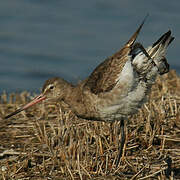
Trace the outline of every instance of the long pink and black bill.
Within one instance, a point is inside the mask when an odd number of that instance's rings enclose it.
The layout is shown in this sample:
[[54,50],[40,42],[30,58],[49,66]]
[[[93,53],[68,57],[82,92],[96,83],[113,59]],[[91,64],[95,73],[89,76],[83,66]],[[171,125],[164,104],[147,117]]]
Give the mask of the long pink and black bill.
[[13,112],[5,117],[5,119],[7,119],[11,117],[24,110],[42,101],[46,99],[46,95],[45,97],[43,94],[41,94],[35,98],[29,103],[22,107]]

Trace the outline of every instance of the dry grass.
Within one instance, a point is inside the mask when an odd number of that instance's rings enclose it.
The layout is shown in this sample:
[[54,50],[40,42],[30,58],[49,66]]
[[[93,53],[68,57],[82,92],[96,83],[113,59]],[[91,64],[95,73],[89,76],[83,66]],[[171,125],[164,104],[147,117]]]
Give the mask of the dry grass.
[[156,83],[153,87],[149,102],[140,110],[138,114],[130,118],[127,124],[125,153],[118,168],[115,167],[118,140],[116,123],[110,124],[102,122],[94,122],[78,119],[74,116],[70,110],[63,108],[62,104],[42,104],[31,108],[7,120],[1,118],[15,110],[21,105],[29,101],[30,94],[26,92],[19,94],[11,94],[8,99],[5,93],[1,95],[0,106],[0,136],[1,140],[0,151],[0,179],[96,179],[168,179],[180,179],[180,83],[180,79],[173,70],[169,73],[157,79]]

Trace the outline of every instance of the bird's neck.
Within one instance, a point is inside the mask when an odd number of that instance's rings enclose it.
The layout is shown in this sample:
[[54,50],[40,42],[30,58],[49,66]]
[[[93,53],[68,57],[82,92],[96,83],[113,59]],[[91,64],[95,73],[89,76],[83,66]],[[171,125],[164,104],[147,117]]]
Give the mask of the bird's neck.
[[74,86],[69,86],[66,90],[66,92],[64,96],[63,100],[76,115],[86,114],[87,108],[85,103],[84,102],[86,97],[85,96],[83,92],[83,83],[80,83],[79,85],[72,87]]

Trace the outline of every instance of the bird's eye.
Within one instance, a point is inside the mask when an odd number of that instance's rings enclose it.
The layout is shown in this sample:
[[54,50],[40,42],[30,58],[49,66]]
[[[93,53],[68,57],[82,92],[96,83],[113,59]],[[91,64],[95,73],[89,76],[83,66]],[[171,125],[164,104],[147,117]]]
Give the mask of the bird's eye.
[[49,88],[49,89],[53,90],[51,89],[54,89],[54,86],[52,85],[50,85]]

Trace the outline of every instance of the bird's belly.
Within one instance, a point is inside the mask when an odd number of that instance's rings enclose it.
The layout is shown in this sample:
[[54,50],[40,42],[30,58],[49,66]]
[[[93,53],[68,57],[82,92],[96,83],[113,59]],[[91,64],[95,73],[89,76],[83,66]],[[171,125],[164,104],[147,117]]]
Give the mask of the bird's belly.
[[142,106],[146,99],[146,93],[147,89],[145,84],[142,82],[138,82],[136,87],[129,92],[125,97],[117,99],[116,103],[102,107],[100,110],[100,114],[102,118],[106,121],[110,121],[119,120],[124,117],[137,113],[138,109]]

